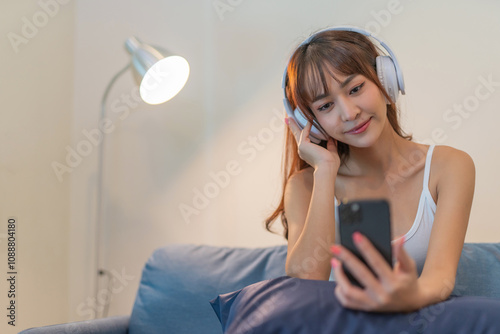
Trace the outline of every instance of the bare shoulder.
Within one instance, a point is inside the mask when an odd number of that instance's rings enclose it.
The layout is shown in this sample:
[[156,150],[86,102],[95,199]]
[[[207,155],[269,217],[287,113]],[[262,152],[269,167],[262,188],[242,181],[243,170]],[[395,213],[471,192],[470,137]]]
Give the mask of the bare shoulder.
[[447,184],[449,185],[455,182],[471,183],[473,185],[475,181],[475,166],[473,160],[469,154],[461,150],[449,146],[439,145],[434,148],[432,163],[438,190],[439,191],[440,184]]
[[284,195],[284,207],[286,218],[290,226],[305,221],[305,219],[312,194],[312,190],[314,181],[313,169],[312,167],[308,167],[297,172],[290,177],[286,185]]
[[435,166],[435,170],[440,173],[449,173],[450,171],[459,169],[463,171],[468,171],[470,172],[475,170],[475,166],[473,160],[468,153],[458,149],[449,146],[443,145],[439,145],[434,148],[433,157],[433,165]]

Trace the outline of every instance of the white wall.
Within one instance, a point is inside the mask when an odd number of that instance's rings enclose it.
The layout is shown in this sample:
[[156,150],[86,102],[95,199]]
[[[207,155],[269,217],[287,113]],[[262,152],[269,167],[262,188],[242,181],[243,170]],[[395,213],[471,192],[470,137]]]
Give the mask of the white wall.
[[[76,2],[75,53],[65,52],[65,61],[74,60],[74,88],[73,115],[50,114],[55,108],[43,104],[43,110],[53,116],[52,121],[28,128],[2,157],[9,163],[40,131],[55,123],[60,124],[59,138],[46,146],[48,160],[65,161],[69,121],[72,127],[70,148],[76,149],[87,141],[84,131],[96,130],[102,95],[112,76],[129,61],[122,44],[128,36],[134,35],[186,57],[191,65],[191,76],[184,90],[170,102],[159,106],[133,105],[125,118],[123,94],[129,94],[135,85],[129,72],[119,78],[109,97],[108,110],[115,131],[106,136],[104,186],[104,225],[101,233],[103,261],[108,270],[124,274],[121,280],[115,280],[109,315],[130,313],[144,262],[155,248],[174,242],[253,247],[284,243],[283,238],[264,231],[262,222],[279,198],[282,131],[277,114],[282,113],[281,76],[288,57],[294,46],[316,29],[338,24],[351,24],[373,29],[395,50],[405,74],[407,93],[403,100],[403,123],[416,139],[457,147],[469,153],[476,163],[477,177],[476,190],[467,241],[497,242],[500,228],[494,202],[500,197],[499,181],[495,174],[500,166],[497,150],[499,113],[494,112],[500,101],[499,86],[494,86],[488,97],[481,100],[473,98],[477,89],[484,94],[488,92],[479,79],[491,77],[494,82],[500,82],[499,60],[500,48],[496,42],[500,24],[496,18],[500,5],[493,2],[479,4],[466,1],[341,1],[232,1],[231,9],[219,14],[214,4],[228,4],[227,0],[170,1],[86,0]],[[32,176],[20,194],[30,193],[39,203],[27,206],[18,199],[9,201],[23,207],[14,213],[35,215],[56,205],[59,211],[59,231],[69,231],[69,239],[56,238],[61,261],[69,253],[69,277],[59,276],[58,283],[69,288],[69,314],[58,312],[57,319],[88,319],[95,310],[94,289],[95,184],[98,146],[94,145],[70,173],[64,174],[62,185],[55,181],[53,174]],[[230,177],[228,185],[220,189],[197,214],[185,220],[178,207],[193,204],[196,191],[210,186],[212,173],[222,172],[231,161],[239,166],[239,174]],[[55,244],[46,239],[33,242],[29,249],[49,258]],[[39,196],[43,190],[37,182],[48,182],[53,187],[63,187],[57,196]],[[464,104],[473,111],[458,118],[446,110]],[[11,17],[6,29],[18,29],[24,9]],[[67,79],[54,76],[50,84],[69,90],[72,85]],[[22,109],[28,119],[38,116],[33,107],[23,100]],[[10,120],[17,120],[16,101],[6,106]],[[53,99],[65,106],[71,103],[52,92]],[[59,270],[65,266],[47,263],[46,270]],[[45,53],[42,34],[35,40],[42,44],[37,54]],[[31,292],[43,299],[45,291],[39,288]],[[441,127],[443,135],[433,138],[432,133]],[[71,42],[62,39],[60,43],[70,50]],[[121,109],[113,113],[112,103],[117,103]],[[18,165],[9,169],[20,173],[23,169]],[[39,89],[49,89],[40,78]],[[64,225],[65,215],[70,215],[70,225]],[[71,65],[64,72],[71,79]],[[21,87],[16,86],[10,94],[19,93]],[[8,181],[8,189],[15,189],[15,183]],[[2,220],[9,214],[2,211]],[[38,151],[29,158],[39,157]],[[446,120],[443,115],[456,117]],[[54,55],[54,62],[62,62]],[[71,30],[66,26],[60,32]]]
[[[74,59],[73,49],[75,16],[73,3],[61,4],[54,2],[43,8],[35,1],[2,1],[0,5],[0,100],[2,104],[0,130],[0,252],[1,279],[0,283],[1,333],[17,333],[21,330],[30,327],[65,322],[69,318],[68,289],[68,238],[70,214],[70,181],[58,182],[51,166],[52,162],[64,160],[64,146],[71,144],[71,131]],[[15,299],[7,297],[11,288],[6,279],[13,275],[7,274],[7,238],[8,219],[12,216],[17,217],[16,232]],[[15,300],[16,314],[15,327],[8,325],[7,309],[11,300]]]

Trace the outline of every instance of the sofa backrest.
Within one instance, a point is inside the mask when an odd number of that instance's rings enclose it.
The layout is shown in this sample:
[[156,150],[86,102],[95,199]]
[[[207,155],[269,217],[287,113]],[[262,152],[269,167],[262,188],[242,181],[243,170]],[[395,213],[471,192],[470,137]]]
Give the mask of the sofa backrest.
[[240,289],[256,282],[285,275],[286,246],[278,246],[254,249],[188,245],[170,245],[156,250],[145,265],[130,320],[129,334],[148,333],[168,333],[185,334],[202,333],[206,334],[217,333],[222,333],[221,326],[209,302],[220,294],[226,293]]
[[452,294],[460,296],[482,296],[500,298],[500,243],[465,243],[457,270],[455,286]]
[[[209,302],[220,294],[235,291],[256,282],[285,275],[286,245],[254,249],[188,245],[169,245],[155,251],[145,265],[130,321],[129,333],[170,333],[183,334],[202,333],[207,334],[222,333],[221,326]],[[454,295],[468,295],[500,297],[500,243],[469,243],[464,246],[457,273]]]

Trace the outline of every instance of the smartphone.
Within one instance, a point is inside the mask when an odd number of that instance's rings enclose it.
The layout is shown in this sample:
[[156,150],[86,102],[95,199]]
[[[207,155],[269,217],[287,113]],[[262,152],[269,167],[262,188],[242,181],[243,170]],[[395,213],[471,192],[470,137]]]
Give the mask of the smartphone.
[[[338,208],[340,243],[360,259],[363,263],[367,264],[355,245],[352,238],[354,232],[358,231],[368,238],[392,268],[391,224],[390,219],[390,210],[388,201],[384,199],[367,200],[343,201]],[[352,284],[363,287],[344,266],[343,269]],[[367,265],[372,271],[371,267]]]

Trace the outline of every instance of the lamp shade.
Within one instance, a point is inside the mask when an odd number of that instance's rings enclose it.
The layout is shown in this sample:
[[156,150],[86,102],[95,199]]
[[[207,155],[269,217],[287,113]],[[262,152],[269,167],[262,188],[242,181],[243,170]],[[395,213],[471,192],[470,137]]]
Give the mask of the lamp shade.
[[184,86],[188,79],[190,70],[188,62],[181,56],[172,55],[160,48],[151,46],[142,42],[135,37],[131,37],[126,40],[125,45],[126,49],[132,56],[132,63],[134,71],[134,75],[139,85],[141,98],[148,104],[159,104],[167,101],[174,97]]

